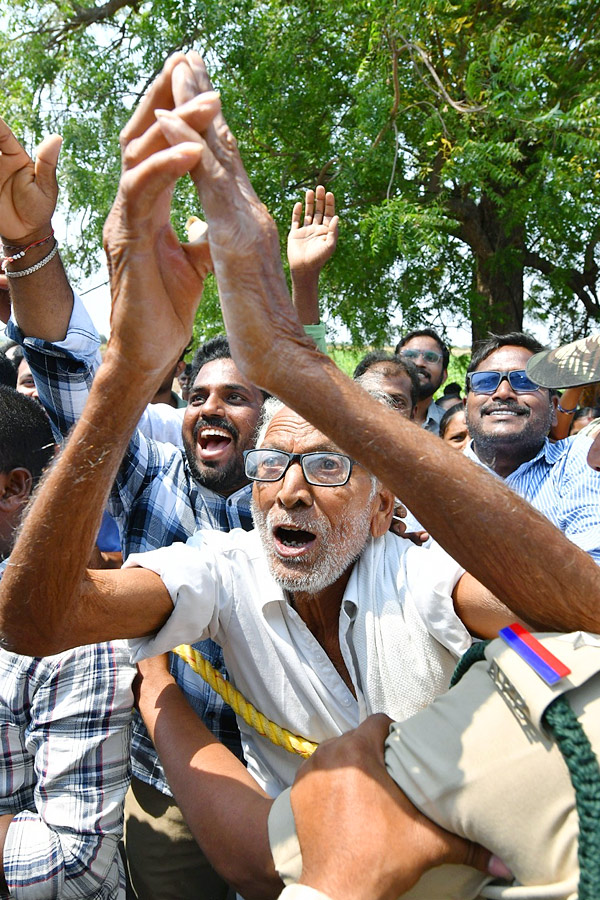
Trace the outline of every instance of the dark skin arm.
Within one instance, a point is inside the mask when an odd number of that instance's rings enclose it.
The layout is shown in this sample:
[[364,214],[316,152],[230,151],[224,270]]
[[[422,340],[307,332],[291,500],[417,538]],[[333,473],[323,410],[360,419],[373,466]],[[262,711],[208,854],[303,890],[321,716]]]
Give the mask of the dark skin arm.
[[291,792],[291,802],[302,852],[303,868],[300,882],[321,891],[334,900],[393,900],[411,888],[428,868],[446,863],[469,865],[486,873],[490,858],[489,852],[440,828],[420,813],[408,800],[389,776],[385,768],[383,751],[391,720],[383,714],[369,717],[357,730],[322,745],[300,771]]
[[[0,587],[0,630],[6,646],[29,655],[48,655],[79,644],[134,634],[149,634],[156,630],[173,609],[170,599],[159,578],[142,570],[94,572],[86,571],[103,508],[117,470],[139,416],[188,341],[209,261],[207,247],[180,244],[170,224],[170,203],[173,183],[196,164],[201,150],[195,146],[168,148],[154,117],[156,107],[174,106],[181,82],[193,77],[182,53],[171,58],[122,134],[123,168],[119,192],[104,230],[113,298],[111,339],[105,360],[93,384],[87,407],[59,460],[47,476],[31,506]],[[201,97],[184,111],[198,127],[205,127],[220,106],[215,93]],[[28,597],[28,616],[23,616],[22,597]]]
[[[0,207],[1,239],[4,245],[12,245],[4,254],[9,256],[32,243],[47,238],[52,232],[51,220],[55,210],[58,194],[56,168],[62,140],[59,135],[50,135],[38,147],[35,160],[31,158],[20,144],[6,123],[0,118]],[[74,298],[58,253],[51,261],[38,271],[25,277],[8,279],[14,314],[18,324],[26,336],[33,336],[52,341],[60,341],[65,338]],[[8,264],[8,272],[23,271],[47,256],[54,246],[52,240],[31,249],[20,259]],[[4,307],[2,317],[7,313]]]
[[167,656],[147,660],[138,665],[137,696],[138,707],[161,759],[170,785],[190,829],[212,865],[224,879],[248,900],[265,900],[277,897],[283,886],[274,869],[267,836],[267,817],[272,801],[257,784],[242,763],[219,741],[213,736],[190,706],[167,669]]
[[[572,545],[553,525],[497,479],[414,424],[383,407],[337,369],[333,362],[317,353],[304,336],[292,308],[277,250],[275,227],[251,187],[223,116],[217,116],[208,130],[195,135],[176,115],[160,123],[170,143],[196,140],[202,148],[201,160],[193,173],[209,226],[209,238],[228,334],[236,363],[250,381],[277,395],[354,458],[361,462],[406,504],[439,543],[497,598],[535,627],[570,631],[574,629],[600,631],[600,613],[596,598],[600,589],[600,570],[586,554]],[[193,63],[200,88],[207,91],[211,85],[201,63]],[[302,371],[303,390],[298,392],[296,373]],[[238,244],[234,237],[241,231],[244,240]]]

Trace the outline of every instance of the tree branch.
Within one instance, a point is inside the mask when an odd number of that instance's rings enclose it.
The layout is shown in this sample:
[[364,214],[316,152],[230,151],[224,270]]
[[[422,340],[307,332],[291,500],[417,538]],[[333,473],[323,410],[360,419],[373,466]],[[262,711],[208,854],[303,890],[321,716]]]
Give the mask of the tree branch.
[[[574,268],[558,266],[536,252],[527,250],[524,256],[524,266],[535,270],[548,277],[552,276],[559,277],[564,283],[581,301],[588,315],[596,319],[600,313],[600,305],[597,292],[597,283],[598,267],[594,262],[592,267],[581,272]],[[595,246],[600,239],[600,234],[596,233],[596,238],[591,240],[586,249],[586,256],[591,247]]]

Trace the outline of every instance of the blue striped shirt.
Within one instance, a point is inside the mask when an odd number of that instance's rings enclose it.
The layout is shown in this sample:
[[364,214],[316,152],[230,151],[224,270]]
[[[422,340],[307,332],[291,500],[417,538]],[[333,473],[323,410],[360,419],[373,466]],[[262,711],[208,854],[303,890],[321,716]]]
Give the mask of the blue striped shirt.
[[[521,465],[505,479],[506,484],[527,500],[553,523],[574,543],[589,554],[600,564],[600,473],[592,469],[587,463],[587,455],[593,439],[583,435],[551,443],[547,438],[536,456]],[[472,443],[463,452],[468,456],[483,465],[473,450]]]

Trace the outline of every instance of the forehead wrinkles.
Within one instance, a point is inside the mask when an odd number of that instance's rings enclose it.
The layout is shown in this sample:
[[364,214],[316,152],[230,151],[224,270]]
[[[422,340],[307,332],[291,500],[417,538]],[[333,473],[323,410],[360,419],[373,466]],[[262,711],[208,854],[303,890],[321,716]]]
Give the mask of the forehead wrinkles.
[[316,450],[320,449],[341,452],[334,443],[309,423],[290,410],[284,409],[275,414],[267,429],[261,446],[269,447],[286,450],[290,453],[294,447]]

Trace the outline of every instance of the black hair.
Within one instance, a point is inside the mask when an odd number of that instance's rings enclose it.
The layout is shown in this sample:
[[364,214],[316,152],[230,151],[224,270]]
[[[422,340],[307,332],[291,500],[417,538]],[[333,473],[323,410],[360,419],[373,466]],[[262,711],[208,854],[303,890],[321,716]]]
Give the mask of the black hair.
[[55,444],[49,420],[40,404],[10,387],[0,386],[0,472],[7,473],[16,468],[26,468],[31,474],[35,484],[54,455]]
[[0,385],[16,388],[17,380],[17,371],[11,360],[7,357],[5,353],[0,352]]
[[461,389],[460,385],[456,382],[449,382],[444,386],[443,393],[443,397],[456,397],[460,398],[461,394]]
[[201,368],[208,363],[218,359],[231,359],[231,352],[228,340],[225,335],[217,335],[199,346],[194,355],[191,364],[191,384],[193,384]]
[[474,346],[471,359],[467,371],[468,374],[476,370],[481,363],[490,355],[497,350],[506,346],[514,346],[521,347],[530,351],[534,354],[542,351],[546,349],[543,345],[532,336],[522,332],[512,332],[510,333],[501,335],[490,333],[487,339],[479,342]]
[[409,341],[414,338],[423,336],[432,338],[438,345],[443,358],[443,369],[447,370],[449,363],[450,355],[450,351],[448,347],[436,331],[428,327],[415,330],[410,332],[403,336],[396,346],[395,353],[398,354],[401,349]]
[[464,411],[464,406],[462,401],[453,406],[449,407],[445,412],[440,421],[439,428],[439,437],[443,438],[451,420],[461,411]]
[[[191,362],[190,384],[192,388],[200,371],[204,365],[215,360],[222,359],[232,359],[230,347],[227,337],[224,335],[217,335],[198,347]],[[265,400],[271,395],[267,391],[261,391]]]
[[380,363],[384,363],[396,370],[407,375],[411,383],[410,394],[413,408],[418,401],[419,383],[418,373],[415,365],[410,360],[406,360],[399,356],[382,350],[376,350],[368,353],[360,360],[356,367],[352,376],[354,380],[358,380],[373,366]]

